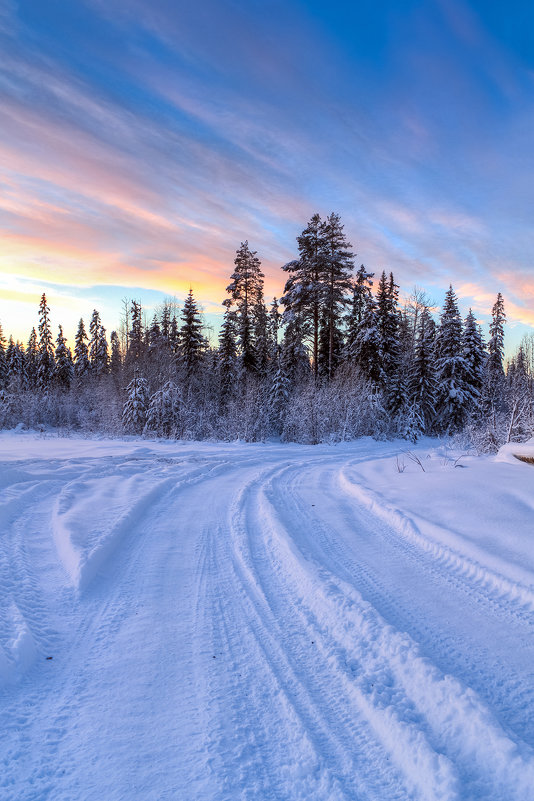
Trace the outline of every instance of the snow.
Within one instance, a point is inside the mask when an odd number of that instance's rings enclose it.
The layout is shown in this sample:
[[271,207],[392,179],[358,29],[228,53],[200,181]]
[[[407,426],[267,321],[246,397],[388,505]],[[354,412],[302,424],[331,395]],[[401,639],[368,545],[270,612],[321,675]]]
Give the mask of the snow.
[[532,538],[534,467],[514,457],[534,455],[534,443],[505,446],[496,457],[475,457],[429,439],[407,449],[406,443],[364,440],[332,446],[261,445],[66,438],[20,431],[0,433],[0,799],[19,801],[92,799],[296,800],[376,799],[530,801],[534,784],[534,552]]

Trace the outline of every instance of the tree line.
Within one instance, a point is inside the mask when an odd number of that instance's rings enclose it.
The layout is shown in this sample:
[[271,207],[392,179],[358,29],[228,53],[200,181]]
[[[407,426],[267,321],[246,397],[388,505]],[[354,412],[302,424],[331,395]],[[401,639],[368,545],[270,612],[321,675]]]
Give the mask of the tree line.
[[502,442],[527,438],[534,430],[534,336],[526,336],[514,357],[504,364],[505,305],[499,292],[493,307],[487,343],[472,311],[462,320],[454,290],[450,285],[440,314],[425,293],[417,288],[402,305],[394,275],[383,271],[378,279],[362,265],[355,267],[355,255],[337,213],[323,219],[316,213],[297,239],[297,257],[282,267],[286,277],[283,295],[267,306],[264,297],[264,278],[259,257],[246,241],[237,249],[217,344],[210,343],[195,296],[190,289],[182,308],[165,301],[148,324],[137,299],[124,303],[122,335],[112,330],[109,340],[98,311],[94,309],[87,329],[81,318],[72,351],[60,326],[54,339],[45,293],[40,301],[38,330],[33,329],[26,345],[0,335],[0,427],[43,425],[109,433],[132,433],[176,438],[261,440],[271,436],[298,442],[336,441],[367,435],[378,437],[400,436],[415,442],[419,436],[464,434],[480,450],[495,450]]

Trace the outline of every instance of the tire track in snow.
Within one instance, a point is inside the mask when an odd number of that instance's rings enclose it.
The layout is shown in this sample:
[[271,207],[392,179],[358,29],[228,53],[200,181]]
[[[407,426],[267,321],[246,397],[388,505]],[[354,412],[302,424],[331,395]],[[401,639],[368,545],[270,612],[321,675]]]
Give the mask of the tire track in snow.
[[[76,760],[77,719],[90,708],[94,700],[92,683],[100,656],[105,655],[108,641],[117,635],[125,618],[138,605],[137,582],[140,569],[139,559],[157,523],[157,515],[167,516],[169,504],[167,498],[204,481],[207,475],[215,475],[229,468],[225,459],[217,459],[200,466],[190,465],[193,469],[180,480],[174,477],[170,479],[164,466],[156,466],[156,472],[163,471],[164,475],[158,481],[160,492],[157,506],[148,506],[135,522],[128,538],[122,540],[121,548],[109,554],[106,573],[87,589],[83,598],[79,601],[71,590],[67,590],[67,606],[63,603],[62,612],[67,618],[63,631],[64,642],[56,643],[53,662],[47,667],[56,671],[47,682],[33,683],[28,690],[26,708],[32,709],[31,715],[22,712],[11,694],[12,705],[6,704],[0,722],[3,726],[5,747],[1,754],[6,770],[0,781],[0,786],[16,786],[16,801],[29,801],[33,798],[70,801],[71,797],[99,798],[100,790],[91,791],[91,776],[87,777],[88,785],[84,787],[67,786],[64,755],[60,760],[59,754],[71,753],[71,759]],[[25,777],[22,785],[17,784],[17,777]],[[85,472],[79,479],[83,482],[88,477]],[[24,771],[24,761],[32,759]],[[53,697],[53,705],[44,701]],[[40,788],[35,796],[34,787]]]
[[[339,473],[347,468],[334,466],[309,479],[306,471],[296,472],[286,484],[277,487],[277,493],[290,493],[290,501],[313,535],[307,538],[306,544],[319,562],[327,564],[335,573],[357,588],[380,612],[393,625],[409,632],[444,672],[459,675],[462,682],[472,686],[497,714],[502,724],[517,739],[534,746],[534,721],[529,713],[534,704],[534,673],[532,666],[533,616],[508,614],[508,606],[482,594],[478,585],[474,587],[452,574],[427,551],[423,551],[399,536],[382,521],[354,502],[352,496],[339,496]],[[513,642],[522,644],[515,665],[520,674],[514,673],[512,663],[516,658],[516,649],[511,653],[510,648],[488,649],[485,638],[478,644],[473,638],[473,632],[487,629],[491,624],[497,639],[515,638]],[[310,509],[310,501],[305,501],[307,483],[321,488],[323,502]],[[328,518],[329,506],[324,503],[334,500],[337,528],[334,532]],[[446,615],[453,623],[453,629],[447,624],[443,631],[443,609],[448,609]],[[463,651],[459,646],[464,618]],[[472,621],[467,614],[472,608]]]
[[[414,644],[410,643],[406,650],[410,655],[407,665],[412,660],[412,669],[420,678],[422,688],[426,682],[430,690],[425,694],[413,686],[405,669],[399,670],[399,663],[393,663],[396,668],[396,679],[403,687],[422,714],[422,722],[430,720],[437,750],[448,753],[454,762],[459,765],[464,779],[477,785],[485,782],[487,786],[485,798],[530,798],[528,786],[534,767],[531,750],[507,738],[489,712],[475,695],[450,677],[443,677],[434,667],[425,668]],[[283,499],[286,494],[285,506],[295,505],[289,528],[282,528],[283,533],[278,536],[277,541],[284,542],[288,554],[297,547],[304,548],[295,562],[293,572],[295,573],[301,560],[307,565],[315,563],[315,569],[320,576],[325,569],[324,557],[317,561],[310,553],[318,554],[313,544],[319,529],[317,522],[310,526],[310,535],[294,543],[294,532],[298,530],[296,519],[305,527],[312,517],[311,512],[304,513],[303,504],[296,502],[289,469],[282,481],[278,480],[275,492],[271,491],[269,499],[274,517],[273,528],[280,528],[281,524],[273,509],[273,503],[278,513],[284,505]],[[442,737],[435,738],[435,734],[449,728],[432,707],[431,699],[434,693],[447,710],[447,694],[457,697],[456,711],[452,703],[451,719],[457,717],[459,730],[471,732],[470,739],[463,737],[463,750],[457,748],[456,741],[461,742],[462,738],[456,733],[445,743]],[[477,734],[473,729],[474,721],[484,725],[491,735],[486,745],[476,746]],[[383,641],[386,654],[390,638],[395,652],[395,641],[400,635],[385,636],[374,633],[373,640]],[[340,573],[346,575],[344,564],[333,559],[336,575],[333,580],[334,585],[344,585],[337,577]],[[335,541],[336,531],[323,532],[321,546],[326,540]],[[297,481],[303,483],[306,479],[306,469],[297,471]],[[471,763],[477,763],[478,775],[472,775]],[[327,486],[327,482],[323,480],[314,485],[315,489]],[[442,694],[446,681],[448,693]],[[399,707],[399,698],[395,698],[395,706]],[[326,573],[323,581],[331,580]],[[350,586],[345,593],[350,596]],[[351,586],[355,586],[353,575]]]
[[[320,720],[326,732],[324,740],[317,743],[319,753],[327,753],[330,758],[327,769],[344,777],[357,777],[359,786],[348,788],[348,798],[414,798],[456,799],[456,778],[452,767],[447,760],[429,748],[422,733],[410,723],[398,719],[392,704],[379,706],[374,700],[372,683],[359,682],[353,671],[355,662],[342,653],[339,643],[332,640],[330,630],[333,623],[332,609],[321,608],[313,613],[301,592],[307,581],[306,569],[290,550],[280,549],[271,536],[273,519],[262,500],[263,488],[258,482],[250,500],[234,510],[237,554],[246,578],[244,584],[260,593],[264,610],[263,630],[274,630],[283,645],[282,654],[295,673],[299,690],[309,697],[308,725],[311,729]],[[315,599],[331,581],[325,573],[310,590]],[[333,610],[343,626],[344,607]],[[345,754],[345,764],[339,764],[339,754]],[[406,772],[406,763],[412,761],[411,769]],[[288,471],[283,467],[279,475]]]

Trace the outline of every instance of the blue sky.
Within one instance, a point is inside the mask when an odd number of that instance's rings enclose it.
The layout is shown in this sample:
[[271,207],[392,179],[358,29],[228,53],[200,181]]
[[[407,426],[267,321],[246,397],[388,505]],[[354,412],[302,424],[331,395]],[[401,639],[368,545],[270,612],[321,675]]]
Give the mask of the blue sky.
[[190,284],[215,325],[237,246],[247,238],[264,263],[267,296],[282,292],[281,265],[295,254],[295,239],[313,213],[338,212],[360,261],[377,273],[392,269],[405,294],[418,284],[440,304],[450,281],[460,295],[463,312],[471,305],[483,320],[499,290],[504,294],[509,318],[508,342],[513,344],[534,325],[534,285],[532,213],[534,209],[534,3],[442,0],[391,2],[187,2],[164,0],[0,0],[0,320],[5,331],[25,339],[35,321],[39,294],[46,288],[54,324],[62,322],[71,336],[77,319],[98,308],[109,331],[118,324],[120,297],[140,297],[149,310],[165,297],[183,298]]

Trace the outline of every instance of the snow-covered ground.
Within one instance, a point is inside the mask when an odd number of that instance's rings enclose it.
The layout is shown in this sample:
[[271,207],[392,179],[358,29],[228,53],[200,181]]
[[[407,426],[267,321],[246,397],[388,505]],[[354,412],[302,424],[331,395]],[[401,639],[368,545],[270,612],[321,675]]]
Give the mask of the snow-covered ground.
[[7,433],[0,436],[0,799],[18,801],[242,801],[449,799],[532,800],[534,792],[534,466],[516,460],[510,447],[497,458],[462,457],[429,440],[403,453],[406,445],[365,440],[336,446],[212,444],[93,440]]

